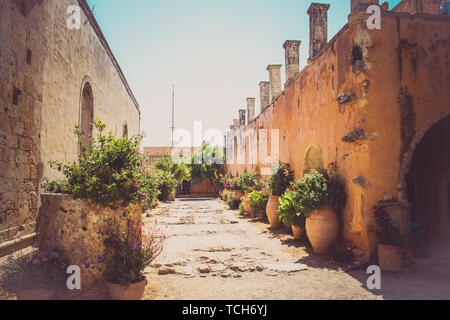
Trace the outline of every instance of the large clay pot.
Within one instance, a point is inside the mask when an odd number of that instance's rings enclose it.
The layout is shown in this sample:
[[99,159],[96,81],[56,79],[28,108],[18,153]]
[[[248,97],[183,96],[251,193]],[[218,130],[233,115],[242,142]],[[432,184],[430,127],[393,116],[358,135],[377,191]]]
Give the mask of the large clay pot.
[[45,300],[52,300],[54,293],[55,292],[43,289],[38,289],[34,290],[17,290],[16,295],[18,300],[28,300],[32,301]]
[[250,213],[251,212],[250,201],[248,197],[248,193],[245,193],[243,201],[243,206],[246,213]]
[[146,279],[142,281],[134,284],[132,284],[127,288],[126,288],[118,284],[107,282],[109,292],[111,300],[138,300],[142,299],[147,283],[148,283]]
[[339,226],[339,219],[335,211],[335,210],[328,208],[327,209],[314,211],[306,221],[306,232],[309,240],[314,250],[314,252],[322,254],[323,253],[328,253],[331,247],[334,243],[338,235],[340,227]]
[[176,194],[174,191],[173,193],[169,195],[168,201],[175,201],[176,199]]
[[235,190],[234,193],[234,200],[239,200],[244,196],[244,192],[241,190]]
[[378,244],[378,250],[379,266],[382,271],[395,272],[400,272],[402,269],[403,250],[401,246],[389,245]]
[[279,214],[278,212],[280,204],[279,201],[280,196],[270,196],[266,211],[269,222],[272,228],[279,228],[283,225],[282,224],[279,218]]
[[301,227],[292,225],[292,229],[294,237],[294,239],[300,240],[304,238],[306,232],[305,227]]

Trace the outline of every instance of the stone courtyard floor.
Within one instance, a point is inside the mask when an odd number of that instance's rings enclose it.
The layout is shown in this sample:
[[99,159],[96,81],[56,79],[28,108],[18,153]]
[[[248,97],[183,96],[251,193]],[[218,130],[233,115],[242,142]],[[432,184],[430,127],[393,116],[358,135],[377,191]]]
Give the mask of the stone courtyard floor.
[[165,250],[146,271],[149,282],[144,299],[159,300],[171,299],[178,300],[271,300],[284,299],[288,300],[353,299],[450,299],[450,277],[447,272],[442,273],[436,272],[430,265],[407,267],[401,274],[382,274],[382,290],[367,290],[366,285],[368,276],[363,268],[349,270],[348,266],[337,265],[329,256],[313,254],[307,241],[297,241],[285,230],[271,230],[269,225],[263,222],[256,222],[239,216],[238,211],[229,211],[224,202],[214,199],[177,199],[176,202],[162,204],[159,208],[150,212],[145,221],[147,229],[155,220],[167,235]]

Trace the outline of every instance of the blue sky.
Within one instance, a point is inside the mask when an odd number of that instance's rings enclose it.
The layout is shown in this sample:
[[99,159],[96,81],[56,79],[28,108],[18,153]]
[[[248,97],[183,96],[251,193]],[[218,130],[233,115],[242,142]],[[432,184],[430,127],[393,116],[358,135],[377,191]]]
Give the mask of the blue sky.
[[[215,128],[225,131],[238,115],[238,109],[246,108],[246,97],[257,97],[257,112],[259,108],[259,81],[268,81],[267,64],[284,64],[284,51],[282,47],[285,40],[301,40],[300,60],[301,68],[305,66],[309,51],[309,18],[307,10],[312,1],[308,0],[170,0],[88,0],[99,24],[112,50],[123,70],[140,105],[142,113],[141,129],[146,132],[145,146],[170,146],[171,98],[172,83],[176,88],[176,127],[193,131],[194,121],[202,120],[204,129]],[[350,0],[315,1],[331,5],[328,16],[328,31],[330,40],[345,24],[350,10]],[[401,0],[390,0],[390,7],[395,6]],[[284,67],[282,73],[282,83],[284,83]]]

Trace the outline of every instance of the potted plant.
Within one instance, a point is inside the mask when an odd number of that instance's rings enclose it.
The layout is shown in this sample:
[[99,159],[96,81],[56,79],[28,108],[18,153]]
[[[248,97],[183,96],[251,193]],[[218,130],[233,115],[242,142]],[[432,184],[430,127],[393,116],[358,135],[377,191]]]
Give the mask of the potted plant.
[[300,197],[298,190],[298,183],[292,183],[292,190],[288,190],[284,193],[283,197],[279,199],[280,203],[279,211],[280,219],[283,223],[285,225],[292,228],[293,234],[295,239],[302,239],[305,234],[305,226],[306,218],[304,212],[300,206],[299,208],[299,204],[301,204]]
[[144,293],[147,284],[147,280],[143,274],[144,269],[149,266],[152,261],[162,252],[165,238],[158,229],[154,226],[152,231],[142,237],[142,241],[139,242],[142,226],[138,226],[134,223],[130,223],[124,232],[116,218],[110,222],[110,228],[106,229],[104,242],[106,247],[106,252],[104,257],[105,269],[104,274],[107,284],[109,293],[112,300],[140,300]]
[[378,257],[381,270],[392,272],[399,272],[402,270],[403,250],[401,244],[401,236],[399,228],[393,225],[392,219],[384,207],[374,207],[373,210],[378,227],[377,226],[376,232],[378,243]]
[[265,195],[262,191],[253,191],[249,194],[248,198],[250,203],[250,209],[252,217],[256,217],[259,219],[263,220],[265,217],[265,210],[267,206],[267,204],[269,200],[269,196]]
[[248,198],[249,194],[249,192],[253,191],[257,185],[258,179],[258,177],[256,173],[250,173],[246,171],[239,177],[240,181],[240,184],[244,192],[243,201],[242,199],[244,209],[246,213],[247,212],[250,213],[250,203]]
[[291,169],[289,164],[280,162],[276,164],[271,166],[272,174],[269,179],[268,185],[270,193],[269,201],[267,207],[267,215],[270,224],[272,228],[278,228],[282,226],[281,222],[280,222],[278,209],[280,204],[279,199],[290,185],[291,182],[294,181],[294,173]]
[[339,218],[337,214],[345,207],[346,199],[346,195],[343,182],[335,175],[336,167],[333,162],[327,170],[320,170],[322,171],[313,170],[302,179],[298,183],[297,189],[300,194],[300,201],[299,206],[307,218],[305,226],[308,238],[316,253],[327,253],[337,238],[340,228]]
[[15,256],[9,256],[5,263],[0,266],[0,285],[5,292],[13,293],[17,296],[18,300],[51,300],[59,288],[66,283],[66,271],[67,265],[64,258],[57,251],[53,251],[48,253],[41,252],[36,254],[30,259],[23,255]]
[[244,192],[242,188],[241,181],[242,180],[238,178],[234,178],[232,182],[232,188],[234,192],[234,194],[233,199],[237,201],[238,200],[240,201],[243,196],[244,196]]

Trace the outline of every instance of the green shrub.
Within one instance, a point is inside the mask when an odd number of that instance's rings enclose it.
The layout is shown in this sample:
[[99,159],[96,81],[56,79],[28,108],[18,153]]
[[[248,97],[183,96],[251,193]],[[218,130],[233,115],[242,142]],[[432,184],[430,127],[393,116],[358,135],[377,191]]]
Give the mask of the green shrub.
[[401,238],[401,234],[399,228],[393,224],[393,222],[389,214],[384,207],[375,207],[371,210],[374,212],[375,219],[377,223],[376,233],[378,241],[378,243],[386,245],[401,245],[402,241]]
[[237,200],[231,199],[232,200],[228,200],[227,204],[228,204],[230,210],[239,210],[239,207],[241,203],[241,200]]
[[74,198],[88,199],[106,206],[118,203],[125,206],[131,203],[138,204],[153,201],[157,193],[155,177],[141,169],[145,157],[139,150],[142,139],[140,135],[130,138],[115,138],[110,131],[107,136],[102,134],[106,126],[96,119],[93,124],[98,131],[97,138],[90,137],[87,147],[81,138],[85,133],[76,126],[74,132],[78,137],[78,144],[80,151],[79,163],[70,165],[54,161],[50,163],[52,167],[63,173],[65,180],[60,182],[50,182],[46,178],[41,185],[45,192],[59,192],[71,195]]
[[289,226],[293,225],[299,227],[304,227],[305,225],[306,219],[305,215],[300,206],[301,204],[300,195],[296,189],[295,184],[292,185],[294,190],[290,191],[286,191],[283,196],[279,199],[280,205],[279,209],[280,217],[280,221],[282,221],[285,226]]
[[257,185],[259,179],[256,173],[250,173],[246,171],[244,173],[240,175],[238,179],[240,188],[245,192],[248,192],[253,190]]
[[253,216],[254,216],[261,212],[265,212],[269,199],[269,196],[265,195],[262,191],[254,191],[250,193],[249,193],[248,197],[250,204],[251,212]]
[[159,192],[158,199],[161,201],[167,201],[171,195],[175,192],[178,183],[174,176],[171,172],[162,170],[156,169],[156,178],[158,182],[158,186]]
[[169,172],[173,175],[173,179],[178,183],[180,183],[183,181],[190,181],[191,179],[191,171],[189,167],[184,163],[176,163],[168,156],[166,156],[166,157],[155,160],[154,167],[157,169]]
[[269,179],[268,186],[270,191],[273,196],[282,196],[283,194],[290,185],[291,182],[294,181],[294,173],[291,169],[289,164],[284,163],[280,162],[278,164],[272,165],[271,170],[272,168],[272,174]]

